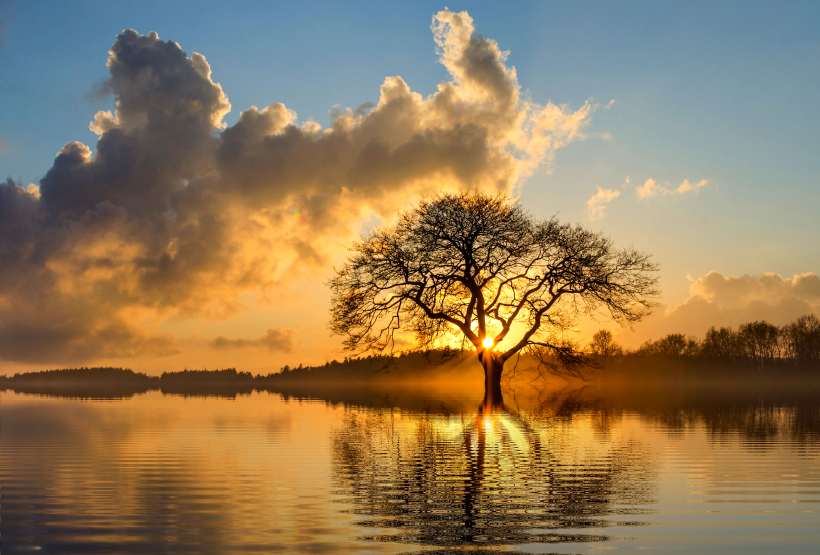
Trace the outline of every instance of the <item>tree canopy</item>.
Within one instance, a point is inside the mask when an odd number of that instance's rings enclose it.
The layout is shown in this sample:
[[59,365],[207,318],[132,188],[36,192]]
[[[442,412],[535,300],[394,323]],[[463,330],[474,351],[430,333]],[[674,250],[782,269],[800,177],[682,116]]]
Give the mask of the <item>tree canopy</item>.
[[654,272],[658,269],[647,254],[630,247],[616,249],[609,237],[578,225],[562,223],[555,218],[540,220],[527,213],[518,201],[503,193],[492,195],[477,191],[438,194],[399,214],[396,225],[378,227],[352,246],[349,258],[329,282],[332,294],[330,331],[344,337],[344,347],[351,351],[392,352],[398,348],[428,349],[458,343],[475,348],[486,370],[490,361],[500,369],[511,356],[526,352],[554,357],[570,365],[581,355],[568,334],[581,314],[603,313],[626,325],[640,320],[653,305],[652,298],[658,294]]

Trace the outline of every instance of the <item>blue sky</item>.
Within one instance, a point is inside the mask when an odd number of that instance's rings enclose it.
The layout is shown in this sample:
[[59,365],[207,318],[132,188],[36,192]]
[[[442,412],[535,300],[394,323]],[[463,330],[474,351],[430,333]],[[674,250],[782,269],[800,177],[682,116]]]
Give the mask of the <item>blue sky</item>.
[[[105,60],[116,35],[127,27],[178,42],[186,53],[203,53],[233,107],[223,121],[232,126],[244,109],[281,102],[298,114],[299,122],[311,118],[327,127],[332,106],[353,107],[379,100],[379,87],[387,76],[400,75],[413,90],[428,96],[448,74],[438,60],[430,30],[431,15],[447,6],[453,11],[468,10],[478,31],[510,53],[506,64],[515,66],[521,88],[536,102],[552,101],[578,110],[589,98],[602,105],[592,116],[586,139],[559,149],[548,169],[543,166],[521,186],[521,198],[534,213],[582,222],[610,233],[617,243],[634,245],[654,253],[661,265],[664,301],[672,307],[688,299],[691,281],[714,270],[728,276],[774,272],[785,277],[819,270],[820,198],[820,113],[816,106],[820,84],[820,2],[541,2],[401,3],[139,2],[24,2],[0,3],[6,30],[0,53],[0,176],[37,184],[65,143],[78,140],[94,148],[97,136],[87,128],[96,111],[113,109],[113,97],[95,98],[93,93],[108,76]],[[634,189],[650,178],[673,189],[685,180],[710,182],[696,193],[638,198]],[[607,206],[604,216],[592,221],[585,205],[598,186],[621,192]]]

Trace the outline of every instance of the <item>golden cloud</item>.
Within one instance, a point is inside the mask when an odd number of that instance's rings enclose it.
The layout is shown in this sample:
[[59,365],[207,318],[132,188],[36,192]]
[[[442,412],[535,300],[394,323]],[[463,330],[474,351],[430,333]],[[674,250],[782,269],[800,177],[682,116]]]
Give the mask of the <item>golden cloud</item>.
[[[516,72],[496,42],[477,34],[469,14],[445,10],[434,15],[431,29],[440,60],[450,74],[433,95],[424,98],[397,75],[385,78],[377,104],[336,110],[326,130],[310,119],[299,122],[297,114],[280,103],[244,110],[233,127],[222,122],[232,106],[203,55],[188,56],[177,43],[127,30],[117,37],[107,62],[110,76],[104,88],[115,96],[114,112],[98,112],[89,126],[99,137],[95,150],[75,141],[64,146],[37,188],[26,190],[9,179],[0,189],[0,360],[63,360],[150,353],[161,355],[175,352],[174,338],[156,330],[163,318],[225,318],[242,309],[241,297],[253,295],[262,300],[302,276],[317,280],[357,234],[363,221],[389,220],[412,200],[445,189],[513,190],[541,164],[552,162],[555,150],[581,138],[597,105],[587,102],[578,110],[548,102],[543,106],[522,98]],[[262,339],[230,340],[222,337],[219,346],[267,345]]]

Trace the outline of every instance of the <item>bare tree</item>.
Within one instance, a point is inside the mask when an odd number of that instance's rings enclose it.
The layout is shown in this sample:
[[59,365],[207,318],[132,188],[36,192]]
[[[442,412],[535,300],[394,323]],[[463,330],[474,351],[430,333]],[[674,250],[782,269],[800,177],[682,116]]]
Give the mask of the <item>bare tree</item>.
[[816,363],[820,358],[820,320],[813,314],[802,316],[792,323],[782,328],[781,333],[781,337],[784,344],[784,355],[793,360],[803,363]]
[[683,334],[676,333],[672,333],[656,341],[649,340],[643,343],[638,349],[636,354],[640,355],[674,357],[684,356],[689,357],[700,355],[701,351],[701,345],[699,340],[695,337],[690,336],[688,337]]
[[700,354],[707,357],[723,360],[731,360],[743,356],[737,333],[730,327],[722,327],[718,330],[713,326],[707,330],[705,338],[702,344]]
[[623,354],[623,348],[615,342],[613,333],[609,330],[601,329],[593,335],[592,339],[588,345],[588,349],[591,354],[599,356],[610,356]]
[[761,369],[770,365],[781,356],[780,328],[765,321],[757,321],[740,325],[738,332],[739,343],[743,353]]
[[552,371],[578,372],[584,357],[568,335],[581,313],[604,313],[624,324],[638,322],[654,304],[650,299],[658,294],[654,273],[657,269],[649,255],[631,248],[616,249],[608,237],[577,225],[563,224],[554,219],[536,220],[508,195],[474,192],[442,193],[400,214],[396,225],[375,229],[353,246],[347,262],[328,283],[332,291],[331,332],[345,337],[344,346],[349,351],[393,352],[410,331],[412,349],[427,350],[457,342],[475,349],[485,371],[486,404],[493,407],[501,403],[501,377],[505,362],[518,353],[533,353]]

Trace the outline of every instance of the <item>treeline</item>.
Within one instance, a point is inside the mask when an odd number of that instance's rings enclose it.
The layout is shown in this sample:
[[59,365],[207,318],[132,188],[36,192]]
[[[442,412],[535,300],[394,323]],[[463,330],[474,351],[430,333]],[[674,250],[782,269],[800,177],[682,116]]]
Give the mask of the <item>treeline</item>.
[[255,390],[281,392],[294,387],[314,387],[318,384],[330,387],[344,383],[353,384],[397,382],[424,382],[437,380],[468,381],[469,368],[460,367],[459,363],[469,357],[468,353],[449,351],[436,351],[427,354],[413,353],[390,358],[385,356],[347,357],[342,361],[335,360],[315,366],[282,367],[279,372],[255,376],[249,372],[239,372],[234,368],[210,370],[186,370],[175,372],[164,372],[160,377],[151,377],[121,368],[91,368],[56,370],[16,374],[12,377],[0,377],[0,390],[9,389],[24,393],[45,393],[84,397],[122,397],[153,390],[171,394],[232,396],[249,393]]
[[265,376],[259,376],[260,380],[266,382],[298,382],[319,380],[342,381],[354,381],[372,376],[377,373],[389,372],[391,367],[395,367],[397,361],[404,359],[408,355],[403,355],[395,359],[385,356],[371,355],[364,357],[346,357],[341,361],[335,359],[322,365],[310,366],[301,365],[292,368],[288,365],[283,366],[278,373],[272,373]]
[[703,339],[678,333],[674,333],[654,341],[647,341],[635,350],[624,349],[616,343],[611,332],[602,329],[594,335],[588,347],[588,352],[593,355],[609,357],[616,356],[626,356],[698,359],[729,364],[754,367],[759,369],[792,367],[808,369],[820,366],[820,321],[814,314],[802,316],[792,323],[782,326],[777,326],[765,321],[759,321],[742,324],[736,330],[731,327],[710,328]]
[[289,383],[302,382],[349,383],[377,381],[405,382],[460,381],[469,376],[475,377],[476,367],[463,365],[464,361],[475,362],[474,352],[449,349],[437,349],[427,353],[415,352],[404,353],[394,356],[373,355],[358,357],[345,357],[342,361],[332,360],[322,365],[290,367],[286,365],[277,373],[256,377],[260,383]]
[[[232,396],[258,390],[285,392],[295,389],[338,384],[360,384],[441,383],[480,384],[480,370],[471,351],[440,350],[429,353],[411,353],[393,357],[375,355],[334,360],[315,366],[282,367],[279,372],[255,376],[248,372],[238,372],[236,368],[166,372],[157,378],[125,368],[103,367],[59,369],[0,376],[0,390],[88,397],[123,397],[152,390],[189,395],[211,394]],[[820,368],[820,321],[815,315],[806,315],[787,325],[776,326],[765,321],[745,323],[735,330],[731,327],[710,328],[703,339],[676,333],[645,343],[632,351],[617,344],[612,333],[605,329],[595,333],[586,350],[605,378],[607,372],[626,378],[694,378],[698,379],[729,378],[747,375],[750,370],[761,376],[814,375]],[[530,364],[525,360],[522,366],[524,373]]]
[[159,389],[164,393],[188,395],[205,395],[232,396],[249,393],[256,388],[256,378],[249,372],[239,372],[234,368],[213,370],[190,370],[186,369],[180,372],[165,372],[159,377],[160,385]]
[[79,397],[96,397],[119,398],[160,388],[160,378],[139,373],[126,368],[102,367],[83,367],[81,368],[55,369],[38,372],[17,373],[12,376],[0,376],[0,390],[10,389],[18,392]]
[[11,390],[21,393],[27,393],[89,398],[122,398],[149,391],[158,390],[165,392],[208,393],[225,389],[234,390],[237,383],[250,382],[251,386],[246,391],[252,390],[254,377],[249,372],[237,372],[234,368],[217,370],[186,370],[179,372],[167,372],[159,376],[149,376],[143,373],[138,373],[126,368],[106,367],[84,367],[21,373],[17,373],[12,376],[0,376],[0,390]]
[[5,384],[28,383],[33,384],[37,383],[42,384],[62,382],[85,383],[135,383],[147,385],[159,385],[159,378],[148,376],[143,373],[138,373],[126,368],[104,367],[82,367],[80,368],[56,369],[37,372],[17,373],[12,376],[0,376],[0,383]]

